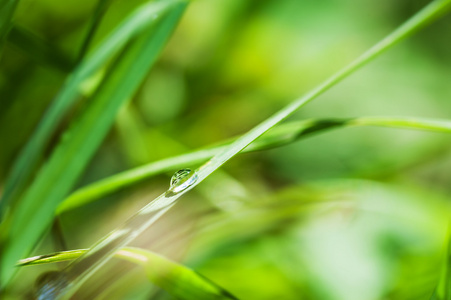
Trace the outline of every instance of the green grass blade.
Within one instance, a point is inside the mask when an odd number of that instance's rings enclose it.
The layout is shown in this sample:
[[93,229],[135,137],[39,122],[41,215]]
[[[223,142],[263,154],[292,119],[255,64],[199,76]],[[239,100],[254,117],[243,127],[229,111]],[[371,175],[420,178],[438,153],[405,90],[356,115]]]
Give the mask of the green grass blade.
[[108,71],[107,76],[101,84],[86,109],[71,127],[64,137],[47,162],[38,173],[35,180],[26,192],[17,209],[12,215],[8,231],[10,239],[3,243],[1,259],[1,283],[6,282],[12,275],[14,262],[28,253],[41,235],[51,222],[58,204],[67,194],[110,128],[121,105],[132,96],[156,59],[175,27],[185,6],[185,1],[176,4],[171,11],[161,17],[155,26],[133,41],[118,58]]
[[11,28],[12,26],[11,21],[17,6],[19,2],[19,0],[0,0],[0,49],[1,49],[6,36]]
[[[438,132],[451,133],[451,121],[413,118],[391,117],[360,117],[362,118],[344,119],[329,119],[309,120],[292,122],[276,126],[257,139],[242,151],[248,152],[277,147],[294,142],[311,134],[323,132],[327,130],[341,128],[351,126],[375,126],[421,130],[425,130]],[[171,171],[189,165],[195,165],[212,157],[226,148],[230,141],[222,142],[222,146],[212,147],[165,159],[119,173],[81,188],[70,195],[58,206],[57,214],[59,214],[91,202],[120,189],[137,183],[154,175]]]
[[78,62],[82,60],[85,56],[88,50],[89,46],[102,19],[112,1],[113,0],[99,0],[94,10],[94,12],[89,26],[88,31],[78,54],[77,60]]
[[17,199],[19,193],[23,190],[25,185],[43,154],[45,147],[62,119],[80,95],[79,89],[82,82],[91,76],[102,67],[122,49],[127,42],[155,22],[155,17],[160,14],[166,11],[180,1],[174,0],[154,2],[140,7],[132,14],[108,37],[100,45],[91,55],[81,62],[71,75],[67,78],[66,82],[47,111],[26,145],[22,150],[14,164],[5,184],[4,191],[0,201],[0,219],[4,216],[6,208]]
[[[132,262],[141,266],[145,269],[149,281],[162,288],[178,299],[190,300],[207,299],[236,299],[234,296],[205,277],[199,274],[195,271],[155,253],[146,250],[135,248],[125,248],[116,252],[114,256],[118,258]],[[77,258],[87,252],[87,248],[78,250],[66,251],[32,257],[20,260],[17,266],[21,267],[26,266],[44,264],[72,260]]]
[[56,252],[48,254],[35,256],[19,260],[16,266],[19,267],[45,264],[59,262],[67,261],[75,259],[79,257],[87,251],[87,249],[76,249],[78,250],[73,250]]
[[294,101],[278,112],[242,136],[222,152],[213,157],[205,166],[198,169],[198,179],[195,185],[202,181],[231,158],[268,130],[285,119],[297,110],[320,95],[358,69],[384,52],[396,44],[414,33],[422,27],[441,16],[451,8],[451,0],[437,0],[432,2],[386,37],[346,67],[341,70],[304,96]]
[[389,117],[362,117],[353,119],[348,122],[349,125],[366,126],[372,126],[389,127],[398,128],[413,129],[430,131],[447,133],[451,133],[451,121],[447,120],[440,120],[417,118],[411,118]]

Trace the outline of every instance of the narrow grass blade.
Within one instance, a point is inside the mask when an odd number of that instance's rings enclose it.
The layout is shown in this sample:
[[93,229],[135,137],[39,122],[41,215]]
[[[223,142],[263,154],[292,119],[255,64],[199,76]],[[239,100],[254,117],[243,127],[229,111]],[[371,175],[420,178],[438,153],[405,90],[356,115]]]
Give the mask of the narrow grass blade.
[[5,38],[12,26],[11,21],[17,6],[19,2],[19,0],[1,0],[0,3],[0,51],[1,49]]
[[5,184],[4,191],[0,201],[0,219],[4,216],[6,208],[12,203],[16,201],[19,193],[23,191],[24,187],[39,161],[42,157],[45,147],[57,128],[57,126],[74,103],[79,98],[79,88],[81,83],[91,76],[115,56],[124,46],[131,39],[154,23],[157,16],[163,13],[180,1],[174,0],[169,0],[165,1],[153,2],[139,8],[121,24],[117,28],[90,56],[81,62],[71,75],[67,78],[66,82],[58,94],[55,98],[26,145],[22,150],[14,164]]
[[[421,130],[426,130],[438,132],[451,133],[451,121],[395,117],[361,117],[363,118],[343,119],[318,119],[292,122],[276,126],[257,139],[242,151],[249,152],[278,147],[291,143],[310,135],[332,129],[336,129],[351,126],[375,126]],[[59,214],[91,202],[120,189],[137,183],[154,175],[174,170],[189,165],[195,165],[212,157],[226,148],[231,141],[226,141],[219,146],[207,148],[178,156],[165,159],[123,172],[93,183],[81,188],[70,195],[58,206],[57,214]]]
[[[178,299],[190,300],[207,299],[238,299],[208,279],[195,271],[155,253],[145,250],[137,248],[123,248],[114,254],[115,257],[132,262],[141,266],[145,269],[149,281],[162,288],[174,297]],[[32,257],[20,260],[17,266],[26,266],[44,264],[64,261],[76,259],[87,252],[87,248],[78,250],[66,251]]]
[[19,260],[16,266],[19,267],[46,264],[50,263],[61,262],[75,259],[79,257],[87,251],[87,249],[76,249],[78,250],[73,250],[56,252],[48,254],[35,256]]
[[96,6],[85,38],[78,54],[76,61],[79,62],[84,58],[88,50],[89,46],[102,19],[112,1],[113,0],[99,0]]
[[242,136],[222,152],[216,155],[203,167],[198,170],[198,180],[196,184],[199,183],[227,161],[242,150],[269,129],[285,119],[297,110],[323,93],[355,71],[387,50],[396,44],[414,33],[422,27],[441,16],[451,8],[451,0],[437,0],[432,2],[386,37],[346,67],[341,70],[304,96],[294,101],[278,112]]
[[67,194],[103,139],[110,127],[121,105],[132,96],[155,61],[176,25],[186,2],[179,2],[171,11],[161,17],[152,29],[144,33],[127,47],[107,72],[107,76],[101,84],[86,109],[66,133],[59,145],[52,154],[48,162],[43,166],[13,214],[9,223],[9,239],[3,245],[1,260],[1,282],[5,282],[12,275],[14,262],[28,253],[41,235],[51,222],[58,204]]

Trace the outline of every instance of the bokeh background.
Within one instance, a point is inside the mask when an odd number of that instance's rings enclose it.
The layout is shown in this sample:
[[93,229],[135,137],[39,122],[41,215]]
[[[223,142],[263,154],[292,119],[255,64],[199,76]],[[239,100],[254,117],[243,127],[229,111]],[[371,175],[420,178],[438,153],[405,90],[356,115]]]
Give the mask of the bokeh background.
[[[280,148],[239,155],[194,190],[133,244],[167,256],[193,268],[241,299],[326,299],[335,300],[388,299],[429,299],[435,289],[444,264],[448,231],[451,166],[450,137],[444,134],[396,129],[359,127],[328,131]],[[212,144],[246,132],[285,105],[313,88],[386,35],[430,1],[410,0],[197,0],[191,2],[179,26],[156,64],[139,90],[117,117],[115,125],[78,183],[79,187],[125,170]],[[86,32],[96,2],[84,0],[22,0],[14,20],[21,32],[11,31],[0,62],[0,180],[4,182],[16,154],[26,142],[46,108],[68,75]],[[449,15],[401,43],[293,115],[290,120],[327,117],[386,116],[406,116],[451,119],[451,19]],[[171,174],[164,174],[62,215],[60,220],[67,249],[85,248],[123,222],[126,218],[168,187]],[[170,299],[169,295],[146,281],[143,270],[114,260],[86,285],[81,298],[90,299]],[[143,1],[113,0],[95,36],[93,47]],[[33,53],[19,42],[24,32],[50,42],[60,53],[49,60]],[[26,267],[14,288],[17,293],[28,289],[39,273],[56,266]],[[58,250],[50,234],[34,252],[41,254]]]

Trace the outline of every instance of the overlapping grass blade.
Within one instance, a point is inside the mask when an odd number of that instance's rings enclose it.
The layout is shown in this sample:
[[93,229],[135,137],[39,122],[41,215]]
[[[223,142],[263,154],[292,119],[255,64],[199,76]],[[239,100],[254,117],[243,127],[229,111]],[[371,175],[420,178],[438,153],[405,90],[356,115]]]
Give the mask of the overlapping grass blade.
[[[149,281],[162,288],[170,294],[178,299],[194,300],[203,299],[236,299],[234,296],[205,277],[199,274],[195,271],[155,253],[146,250],[135,248],[124,248],[115,253],[114,256],[142,266],[145,270]],[[86,249],[78,249],[80,250],[65,251],[23,259],[19,261],[18,266],[25,266],[42,264],[72,260],[79,257],[87,251]]]
[[[293,122],[288,123],[276,126],[257,139],[242,151],[248,152],[282,146],[294,142],[311,134],[319,133],[328,130],[342,128],[350,126],[376,126],[422,130],[426,130],[438,132],[451,133],[451,121],[413,118],[389,117],[360,117],[362,118],[336,119],[317,119]],[[58,207],[57,213],[62,213],[91,202],[120,189],[137,183],[154,175],[166,172],[189,165],[195,165],[212,157],[226,148],[230,142],[222,142],[220,146],[212,147],[165,159],[123,172],[104,179],[81,188],[73,193],[61,203]]]
[[83,42],[80,48],[76,61],[81,61],[85,56],[91,43],[97,29],[103,17],[106,12],[112,1],[113,0],[98,0],[98,1],[93,13],[86,37]]
[[8,232],[10,238],[3,242],[2,248],[0,281],[4,283],[11,277],[15,261],[27,254],[51,222],[57,205],[67,194],[110,128],[117,112],[122,104],[132,96],[152,65],[155,61],[179,20],[186,3],[185,1],[173,2],[171,10],[160,16],[152,28],[131,42],[110,67],[105,78],[102,82],[93,96],[87,107],[64,135],[60,143],[47,162],[38,173],[35,180],[25,194],[17,208],[8,222],[9,227]]
[[4,191],[0,201],[0,218],[2,218],[7,207],[17,199],[18,195],[24,188],[42,155],[47,144],[57,128],[57,126],[80,95],[79,89],[81,83],[94,74],[99,70],[121,50],[127,42],[154,23],[156,17],[180,1],[176,0],[168,0],[166,1],[153,2],[139,8],[131,15],[95,49],[92,54],[81,62],[74,71],[67,79],[64,85],[41,120],[33,134],[26,145],[22,150],[14,164],[5,184]]

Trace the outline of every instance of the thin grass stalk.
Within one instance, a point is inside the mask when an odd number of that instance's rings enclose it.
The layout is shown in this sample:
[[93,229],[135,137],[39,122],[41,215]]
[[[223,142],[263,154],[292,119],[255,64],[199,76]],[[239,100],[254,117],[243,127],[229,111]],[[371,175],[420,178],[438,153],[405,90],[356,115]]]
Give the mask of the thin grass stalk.
[[[451,121],[396,117],[362,117],[358,118],[334,119],[315,119],[288,123],[276,126],[256,140],[241,152],[249,152],[263,150],[283,146],[297,141],[313,134],[325,132],[329,130],[349,127],[350,126],[371,126],[431,131],[436,132],[451,133]],[[75,208],[79,207],[122,189],[138,183],[152,176],[177,169],[188,165],[192,166],[211,158],[225,149],[230,144],[230,140],[219,143],[223,146],[211,147],[154,162],[116,174],[88,185],[77,190],[70,195],[58,206],[57,213],[60,214]]]

